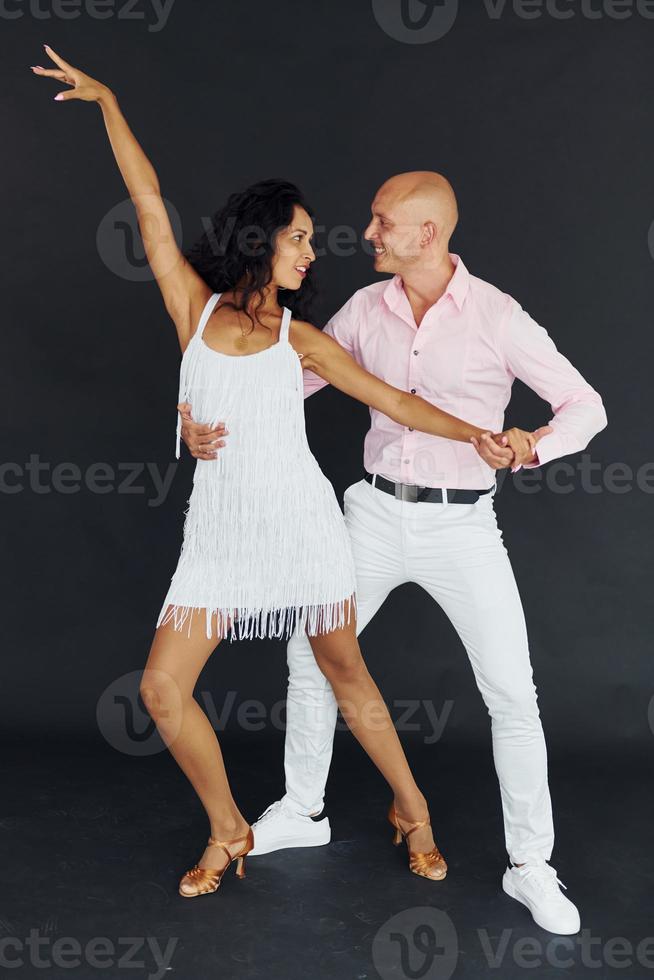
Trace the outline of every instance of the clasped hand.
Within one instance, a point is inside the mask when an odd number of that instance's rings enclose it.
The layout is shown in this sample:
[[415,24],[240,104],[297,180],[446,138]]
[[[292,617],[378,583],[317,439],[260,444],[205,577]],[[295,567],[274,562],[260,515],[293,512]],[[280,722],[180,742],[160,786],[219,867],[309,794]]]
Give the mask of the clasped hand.
[[493,434],[489,432],[483,433],[479,441],[472,436],[471,441],[478,453],[490,467],[496,470],[509,467],[515,468],[521,465],[537,462],[536,445],[542,437],[553,431],[552,426],[546,425],[532,432],[513,427],[501,433]]

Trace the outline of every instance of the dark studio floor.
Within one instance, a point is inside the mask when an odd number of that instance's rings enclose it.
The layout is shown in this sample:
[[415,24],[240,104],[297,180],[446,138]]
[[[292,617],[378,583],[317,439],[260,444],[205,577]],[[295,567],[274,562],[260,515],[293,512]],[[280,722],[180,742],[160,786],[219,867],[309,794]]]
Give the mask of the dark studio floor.
[[[641,942],[653,933],[654,852],[651,846],[652,784],[645,761],[576,756],[550,750],[550,779],[557,837],[552,863],[582,913],[582,934],[561,941],[537,928],[526,910],[500,892],[504,862],[499,797],[489,750],[464,744],[444,752],[416,741],[407,745],[419,781],[428,788],[437,841],[449,863],[447,880],[435,884],[408,873],[405,848],[393,848],[386,818],[387,789],[348,734],[338,734],[328,798],[334,840],[328,847],[279,852],[249,860],[245,881],[228,872],[218,893],[189,901],[177,895],[178,879],[201,853],[209,830],[193,791],[166,751],[144,758],[124,756],[103,742],[6,739],[1,818],[3,888],[0,903],[0,937],[5,959],[2,976],[65,978],[177,977],[184,980],[264,978],[268,980],[359,980],[397,978],[562,977],[654,977],[654,945]],[[280,795],[283,738],[278,735],[227,737],[223,744],[236,795],[249,820]],[[104,949],[93,952],[86,943],[105,936]],[[25,944],[31,933],[41,940],[40,951]],[[50,962],[56,955],[60,965],[38,966],[37,955]],[[164,966],[156,965],[155,949],[163,950]],[[64,937],[80,945],[79,959]]]

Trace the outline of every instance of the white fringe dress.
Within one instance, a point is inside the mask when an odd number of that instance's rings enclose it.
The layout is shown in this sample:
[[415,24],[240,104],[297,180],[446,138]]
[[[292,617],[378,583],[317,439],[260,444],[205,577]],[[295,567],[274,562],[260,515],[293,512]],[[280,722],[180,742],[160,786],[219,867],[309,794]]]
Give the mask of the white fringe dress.
[[[306,437],[301,360],[288,341],[291,312],[285,307],[278,343],[251,355],[227,355],[210,348],[202,338],[205,325],[221,295],[215,292],[206,304],[197,329],[184,352],[180,370],[179,400],[191,402],[194,420],[208,423],[224,422],[229,433],[215,460],[196,460],[179,560],[157,620],[157,627],[171,621],[178,631],[188,619],[189,636],[193,611],[205,611],[207,639],[212,637],[212,615],[217,614],[218,637],[242,638],[290,636],[293,631],[316,635],[344,626],[355,607],[355,570],[347,528],[333,489],[310,450]],[[180,455],[181,415],[177,424],[176,458]]]

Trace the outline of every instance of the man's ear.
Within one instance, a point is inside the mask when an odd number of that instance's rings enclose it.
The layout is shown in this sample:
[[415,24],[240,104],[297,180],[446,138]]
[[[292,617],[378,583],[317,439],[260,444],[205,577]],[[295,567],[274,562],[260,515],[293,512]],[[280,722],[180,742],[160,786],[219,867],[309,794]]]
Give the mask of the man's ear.
[[423,228],[423,232],[421,238],[421,244],[424,246],[428,246],[434,244],[438,238],[438,228],[433,222],[429,221],[424,223]]

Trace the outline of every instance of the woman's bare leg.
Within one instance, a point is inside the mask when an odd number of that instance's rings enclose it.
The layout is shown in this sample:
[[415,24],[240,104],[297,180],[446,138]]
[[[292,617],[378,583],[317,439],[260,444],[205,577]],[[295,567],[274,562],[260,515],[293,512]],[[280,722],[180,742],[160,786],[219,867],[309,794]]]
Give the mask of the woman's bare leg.
[[[246,835],[248,825],[233,799],[216,733],[205,713],[192,695],[198,678],[209,657],[218,644],[215,616],[212,625],[213,639],[207,639],[205,631],[205,610],[193,612],[190,634],[186,623],[180,633],[174,630],[172,622],[157,628],[141,682],[140,692],[145,705],[169,750],[195,789],[208,815],[212,837],[221,840],[229,840]],[[199,862],[200,867],[219,869],[227,862],[224,852],[218,847],[208,846]],[[188,894],[195,893],[196,887],[184,880],[182,886]],[[238,846],[229,849],[236,853]]]
[[[402,826],[406,827],[409,821],[417,821],[428,817],[428,807],[424,796],[416,784],[386,705],[364,662],[356,634],[355,616],[351,615],[349,624],[332,632],[308,637],[318,665],[331,684],[344,719],[352,732],[393,790],[397,812],[403,818]],[[412,851],[429,851],[434,845],[431,829],[427,826],[411,835],[410,846]]]

